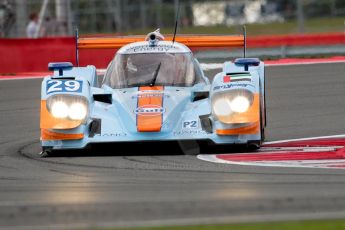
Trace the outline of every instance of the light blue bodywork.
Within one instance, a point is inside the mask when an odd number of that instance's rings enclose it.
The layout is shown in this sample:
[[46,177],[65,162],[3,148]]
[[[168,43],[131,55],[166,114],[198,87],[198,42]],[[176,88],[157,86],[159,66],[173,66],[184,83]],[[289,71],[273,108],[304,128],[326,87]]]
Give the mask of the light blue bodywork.
[[[164,87],[163,98],[163,106],[164,110],[162,127],[160,132],[138,132],[136,125],[136,114],[137,98],[148,92],[142,92],[138,91],[138,87],[119,89],[114,89],[104,84],[98,88],[96,68],[94,66],[80,67],[75,67],[63,70],[63,75],[59,77],[59,71],[55,70],[54,75],[45,77],[42,83],[41,96],[42,100],[46,100],[49,97],[58,94],[80,95],[88,99],[89,107],[89,113],[85,122],[76,128],[63,130],[51,130],[51,131],[69,134],[76,133],[83,133],[85,138],[78,140],[67,140],[41,141],[42,148],[59,149],[81,149],[92,143],[127,142],[148,141],[209,140],[216,144],[245,144],[249,141],[262,141],[261,133],[249,135],[217,135],[215,129],[224,129],[240,127],[244,125],[228,124],[224,124],[218,121],[216,117],[212,115],[211,100],[212,96],[218,93],[235,89],[246,89],[254,93],[259,93],[264,101],[264,87],[265,83],[264,72],[264,65],[261,61],[258,66],[249,66],[246,72],[243,65],[237,65],[232,62],[225,62],[223,66],[223,71],[215,75],[212,83],[203,75],[205,82],[197,84],[191,87],[172,87],[168,86]],[[54,80],[68,81],[70,79],[81,82],[81,88],[80,92],[69,92],[65,90],[64,92],[48,92],[49,81]],[[251,81],[245,83],[223,83],[223,76],[228,74],[241,72],[251,74]],[[112,94],[112,104],[93,100],[95,94]],[[101,125],[100,132],[90,136],[90,125],[94,119],[101,120]],[[200,117],[204,115],[208,117],[212,125],[212,131],[208,132],[202,128]],[[209,97],[199,100],[193,101],[193,96],[196,92],[209,92]],[[263,107],[261,112],[263,117],[261,121],[263,126],[265,125],[264,103],[262,103]]]

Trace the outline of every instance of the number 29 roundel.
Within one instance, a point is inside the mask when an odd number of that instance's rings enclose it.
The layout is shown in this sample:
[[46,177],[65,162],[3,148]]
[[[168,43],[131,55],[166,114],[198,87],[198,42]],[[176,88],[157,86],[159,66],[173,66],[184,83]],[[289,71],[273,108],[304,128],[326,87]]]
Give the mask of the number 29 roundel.
[[52,93],[63,92],[75,92],[79,93],[82,92],[82,81],[74,80],[48,80],[47,83],[46,89],[47,89],[46,93],[48,94]]

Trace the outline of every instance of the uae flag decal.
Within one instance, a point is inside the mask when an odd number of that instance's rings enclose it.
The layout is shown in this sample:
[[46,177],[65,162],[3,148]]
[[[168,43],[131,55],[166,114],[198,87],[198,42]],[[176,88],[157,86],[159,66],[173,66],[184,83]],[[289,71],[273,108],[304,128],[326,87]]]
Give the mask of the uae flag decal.
[[225,75],[223,78],[223,83],[226,83],[240,81],[251,81],[251,76],[248,74],[234,74],[232,75]]

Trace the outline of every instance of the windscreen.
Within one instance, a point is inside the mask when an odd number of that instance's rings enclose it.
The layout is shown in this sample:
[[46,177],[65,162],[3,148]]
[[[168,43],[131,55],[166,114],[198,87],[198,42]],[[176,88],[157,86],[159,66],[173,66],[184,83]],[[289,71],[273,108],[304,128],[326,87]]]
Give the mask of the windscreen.
[[192,86],[195,82],[195,78],[193,58],[191,53],[141,53],[137,54],[117,54],[106,73],[104,83],[113,88],[125,88],[141,86]]

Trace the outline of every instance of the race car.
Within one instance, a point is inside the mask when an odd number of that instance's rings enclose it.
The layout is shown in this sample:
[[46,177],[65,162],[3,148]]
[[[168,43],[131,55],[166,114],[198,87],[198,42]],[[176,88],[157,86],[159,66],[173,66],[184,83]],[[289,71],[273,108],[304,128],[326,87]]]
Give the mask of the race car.
[[82,149],[95,143],[122,143],[176,141],[203,141],[215,145],[227,145],[244,144],[259,148],[264,139],[266,120],[264,63],[255,58],[239,58],[233,61],[224,62],[222,70],[214,76],[212,82],[205,75],[191,49],[202,47],[236,47],[245,45],[245,36],[212,36],[208,35],[198,36],[186,35],[175,38],[165,37],[158,30],[145,36],[109,38],[78,38],[77,45],[78,49],[107,48],[118,49],[105,72],[103,82],[99,86],[96,68],[91,65],[84,67],[74,67],[70,62],[49,63],[49,69],[54,71],[53,75],[44,78],[41,89],[41,110],[40,114],[41,144],[44,154],[57,150]]

